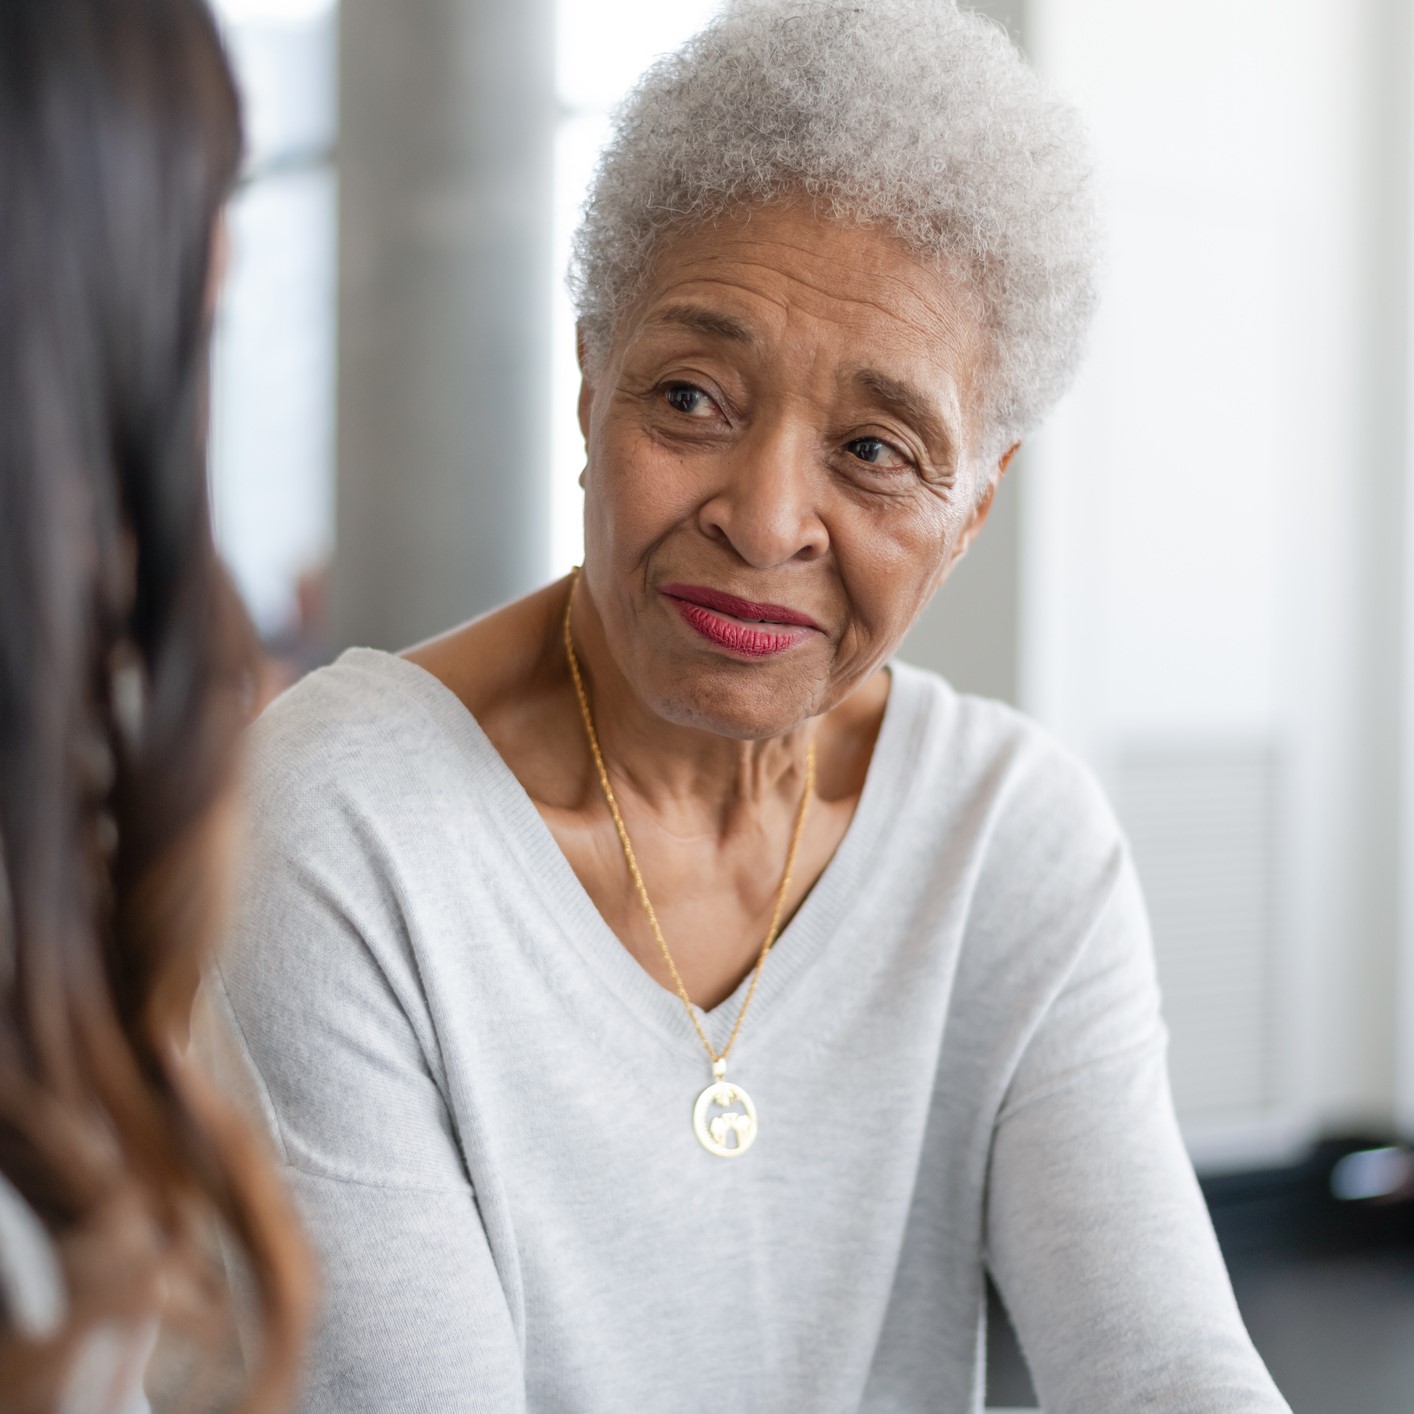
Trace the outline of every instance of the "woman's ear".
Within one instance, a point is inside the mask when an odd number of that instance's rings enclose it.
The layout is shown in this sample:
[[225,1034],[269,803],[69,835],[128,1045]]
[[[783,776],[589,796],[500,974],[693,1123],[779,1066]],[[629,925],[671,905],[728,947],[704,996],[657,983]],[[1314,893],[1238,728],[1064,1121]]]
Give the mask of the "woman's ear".
[[591,371],[592,362],[587,337],[582,327],[577,330],[577,358],[581,376],[581,385],[578,401],[578,418],[581,431],[587,451],[590,432],[590,415],[593,401],[595,381]]

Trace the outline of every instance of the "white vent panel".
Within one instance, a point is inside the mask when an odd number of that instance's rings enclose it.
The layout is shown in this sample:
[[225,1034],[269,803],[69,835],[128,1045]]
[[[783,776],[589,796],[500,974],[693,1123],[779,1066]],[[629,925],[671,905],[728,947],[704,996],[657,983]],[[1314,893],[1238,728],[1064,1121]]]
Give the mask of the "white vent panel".
[[1165,1014],[1172,1036],[1170,1061],[1176,1106],[1186,1130],[1263,1118],[1273,1104],[1276,979],[1272,958],[1277,759],[1267,745],[1241,743],[1217,745],[1150,745],[1121,753],[1116,778],[1117,807],[1129,834],[1152,921]]

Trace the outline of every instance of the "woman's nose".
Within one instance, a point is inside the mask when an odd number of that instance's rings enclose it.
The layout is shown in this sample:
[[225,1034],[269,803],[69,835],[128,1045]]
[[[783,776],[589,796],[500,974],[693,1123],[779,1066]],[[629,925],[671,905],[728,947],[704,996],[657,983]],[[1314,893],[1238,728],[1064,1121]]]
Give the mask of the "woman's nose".
[[708,537],[727,543],[746,564],[767,569],[797,559],[816,559],[825,553],[830,540],[817,503],[823,485],[816,438],[803,431],[783,426],[761,428],[736,444],[720,463],[718,483],[699,511],[699,523]]

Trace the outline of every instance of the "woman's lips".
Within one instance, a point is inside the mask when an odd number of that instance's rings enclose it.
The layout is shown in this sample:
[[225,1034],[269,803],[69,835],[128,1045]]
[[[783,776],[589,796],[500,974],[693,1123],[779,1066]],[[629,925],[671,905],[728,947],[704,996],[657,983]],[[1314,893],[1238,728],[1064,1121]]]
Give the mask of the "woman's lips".
[[661,591],[682,619],[701,636],[730,651],[751,658],[770,657],[793,648],[819,629],[807,615],[781,606],[758,603],[699,586],[669,585]]

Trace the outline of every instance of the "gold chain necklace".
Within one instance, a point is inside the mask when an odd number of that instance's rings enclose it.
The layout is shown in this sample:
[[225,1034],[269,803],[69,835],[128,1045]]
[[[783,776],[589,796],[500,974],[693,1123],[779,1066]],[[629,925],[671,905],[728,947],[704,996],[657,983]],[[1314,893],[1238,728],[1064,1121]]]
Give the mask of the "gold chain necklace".
[[812,740],[806,752],[806,779],[768,931],[756,961],[749,986],[724,1049],[718,1054],[708,1038],[668,948],[645,885],[608,776],[573,643],[572,606],[580,570],[573,571],[563,624],[564,645],[584,725],[602,791],[618,834],[627,865],[656,942],[688,1016],[712,1064],[713,1082],[698,1095],[693,1112],[694,1132],[705,1149],[719,1157],[736,1157],[746,1152],[757,1136],[758,1124],[756,1107],[745,1090],[725,1079],[726,1063],[753,999],[768,952],[776,940],[815,783],[815,747]]

